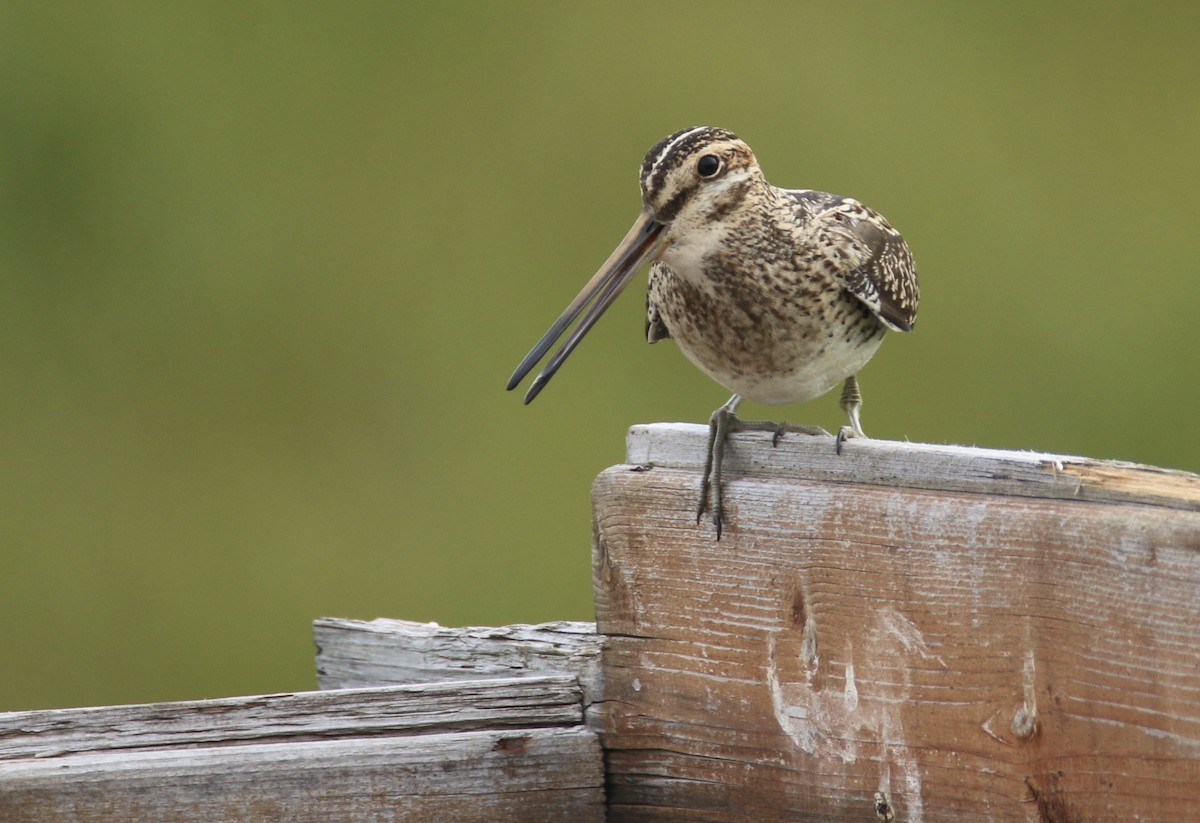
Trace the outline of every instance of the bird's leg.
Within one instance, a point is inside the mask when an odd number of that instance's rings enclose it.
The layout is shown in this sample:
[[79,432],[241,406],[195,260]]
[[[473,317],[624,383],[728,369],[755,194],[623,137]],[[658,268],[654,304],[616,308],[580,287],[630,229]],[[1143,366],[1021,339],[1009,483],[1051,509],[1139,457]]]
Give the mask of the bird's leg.
[[[743,421],[736,416],[735,412],[742,399],[739,395],[733,395],[730,400],[714,411],[710,418],[706,455],[697,510],[697,524],[708,510],[719,541],[723,528],[722,483],[723,461],[728,436],[731,432],[752,431],[772,431],[772,445],[776,446],[784,433],[797,433],[815,436],[830,436],[829,432],[819,426],[801,425],[763,421]],[[856,406],[848,410],[857,436],[864,436],[858,423],[858,411]],[[858,398],[857,387],[853,377],[847,381],[847,387],[854,385],[854,396]],[[844,431],[838,435],[838,448],[839,454],[841,438],[851,436]],[[845,391],[843,397],[843,408],[847,408]]]
[[835,447],[836,453],[840,455],[844,442],[851,437],[867,438],[862,428],[860,418],[862,403],[862,398],[856,375],[851,375],[845,381],[839,401],[840,406],[848,415],[851,425],[842,427],[837,437]]
[[[705,466],[703,471],[697,515],[698,524],[706,509],[710,511],[718,541],[722,531],[722,467],[726,442],[729,433],[740,423],[735,416],[735,410],[742,399],[737,394],[711,414],[710,421]],[[708,504],[711,491],[711,506]]]

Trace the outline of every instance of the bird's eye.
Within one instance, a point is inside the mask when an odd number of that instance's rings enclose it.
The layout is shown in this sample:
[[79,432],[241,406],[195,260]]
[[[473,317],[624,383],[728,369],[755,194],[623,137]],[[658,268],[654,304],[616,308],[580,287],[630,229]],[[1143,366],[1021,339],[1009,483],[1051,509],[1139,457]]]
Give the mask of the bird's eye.
[[710,178],[716,175],[720,170],[722,165],[720,159],[715,155],[709,154],[701,157],[697,163],[697,171],[702,178]]

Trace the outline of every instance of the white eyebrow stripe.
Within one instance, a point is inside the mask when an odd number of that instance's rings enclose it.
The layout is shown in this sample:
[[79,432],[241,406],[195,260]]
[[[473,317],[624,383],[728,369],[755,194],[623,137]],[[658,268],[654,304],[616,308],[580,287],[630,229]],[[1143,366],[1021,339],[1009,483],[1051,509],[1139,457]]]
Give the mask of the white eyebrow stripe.
[[707,130],[709,126],[698,126],[682,133],[664,147],[656,157],[654,161],[649,168],[648,177],[652,177],[657,168],[659,163],[681,142],[690,136],[701,131]]

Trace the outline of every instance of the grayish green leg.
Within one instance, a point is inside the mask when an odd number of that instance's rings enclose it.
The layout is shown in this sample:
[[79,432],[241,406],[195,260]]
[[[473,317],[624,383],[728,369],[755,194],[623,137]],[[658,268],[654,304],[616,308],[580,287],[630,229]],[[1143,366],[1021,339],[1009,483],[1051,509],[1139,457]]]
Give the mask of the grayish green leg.
[[851,425],[840,430],[836,440],[835,449],[837,454],[841,453],[844,442],[851,437],[867,438],[862,428],[860,419],[862,404],[862,398],[856,375],[852,375],[845,380],[839,402],[840,406],[848,415]]
[[[737,419],[734,413],[742,398],[734,394],[730,399],[713,413],[710,418],[710,429],[697,513],[697,524],[707,508],[710,512],[718,541],[722,531],[722,504],[721,477],[725,446],[728,435],[731,430],[736,430]],[[709,506],[710,491],[712,500]]]
[[735,395],[711,415],[705,462],[697,511],[697,524],[708,510],[719,541],[723,528],[723,462],[728,435],[732,432],[749,431],[772,431],[772,446],[777,445],[784,433],[799,433],[816,436],[829,436],[829,432],[820,427],[761,421],[744,421],[737,418],[735,411],[741,400],[741,396]]

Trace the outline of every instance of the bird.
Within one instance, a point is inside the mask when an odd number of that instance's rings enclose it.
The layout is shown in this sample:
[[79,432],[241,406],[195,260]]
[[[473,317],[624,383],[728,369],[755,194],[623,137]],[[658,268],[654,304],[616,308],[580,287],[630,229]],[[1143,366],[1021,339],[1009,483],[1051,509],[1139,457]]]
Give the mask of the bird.
[[849,418],[834,442],[839,455],[848,437],[866,438],[861,422],[862,398],[856,375],[877,351],[887,331],[912,331],[920,298],[914,258],[902,236],[883,216],[854,199],[813,190],[780,188],[768,183],[751,148],[732,131],[700,125],[667,135],[648,151],[640,167],[641,211],[626,236],[513,372],[506,389],[516,388],[582,313],[582,317],[533,380],[524,397],[526,405],[537,396],[645,262],[649,264],[645,332],[648,343],[672,338],[688,360],[734,395],[711,414],[696,522],[708,511],[719,541],[725,521],[721,470],[730,431],[773,430],[773,444],[786,432],[829,434],[816,427],[740,420],[735,411],[743,399],[768,405],[791,405],[814,399],[842,384],[840,405]]

